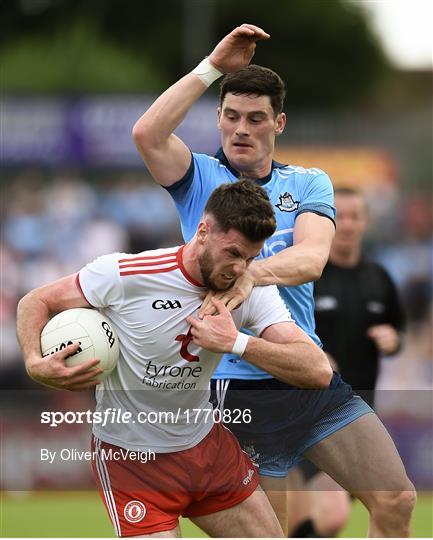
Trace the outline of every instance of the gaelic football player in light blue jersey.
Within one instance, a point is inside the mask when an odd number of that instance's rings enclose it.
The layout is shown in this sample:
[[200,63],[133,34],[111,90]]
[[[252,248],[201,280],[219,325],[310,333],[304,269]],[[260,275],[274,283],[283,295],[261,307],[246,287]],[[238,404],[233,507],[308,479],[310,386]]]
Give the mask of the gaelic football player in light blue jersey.
[[[233,270],[220,277],[233,285],[219,296],[229,309],[234,309],[247,298],[254,286],[276,284],[298,324],[319,344],[314,328],[313,281],[319,278],[327,259],[334,232],[333,188],[324,171],[276,163],[273,159],[275,140],[284,130],[286,117],[283,111],[284,83],[273,70],[249,64],[254,54],[256,42],[270,37],[265,31],[251,24],[244,24],[229,33],[196,68],[164,92],[135,124],[133,131],[134,140],[151,174],[172,196],[180,216],[184,238],[187,242],[194,234],[208,197],[215,187],[226,182],[236,182],[240,175],[260,184],[267,191],[277,215],[277,231],[266,243],[259,258],[253,261],[240,279],[235,279],[240,266],[246,264],[235,250],[231,254]],[[408,536],[415,499],[415,492],[391,438],[371,408],[335,373],[329,388],[324,390],[310,390],[291,387],[233,355],[226,355],[215,374],[214,393],[219,406],[252,410],[251,424],[229,424],[243,447],[259,464],[262,484],[286,533],[288,529],[287,472],[305,456],[363,502],[370,513],[370,536]],[[223,74],[218,112],[218,126],[221,132],[222,147],[215,157],[194,153],[173,133],[196,100]],[[212,315],[215,308],[206,298],[201,311],[202,316]]]

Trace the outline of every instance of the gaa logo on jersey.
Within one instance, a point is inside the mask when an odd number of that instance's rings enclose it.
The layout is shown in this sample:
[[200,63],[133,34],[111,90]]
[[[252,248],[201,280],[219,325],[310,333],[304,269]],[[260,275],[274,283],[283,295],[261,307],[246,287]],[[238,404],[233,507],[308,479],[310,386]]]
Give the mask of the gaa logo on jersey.
[[165,300],[157,299],[159,300],[155,300],[152,304],[152,308],[155,309],[164,309],[164,310],[168,309],[172,309],[181,308],[182,306],[179,300],[169,301],[171,300]]
[[131,523],[136,523],[140,521],[145,517],[146,513],[146,508],[144,504],[140,501],[136,500],[132,500],[125,505],[124,510],[124,516],[127,521]]

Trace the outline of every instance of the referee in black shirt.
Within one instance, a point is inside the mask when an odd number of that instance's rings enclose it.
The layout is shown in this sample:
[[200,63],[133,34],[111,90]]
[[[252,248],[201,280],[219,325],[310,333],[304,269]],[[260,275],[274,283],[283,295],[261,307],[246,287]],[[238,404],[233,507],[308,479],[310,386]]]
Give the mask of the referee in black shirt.
[[[372,406],[374,405],[374,390],[378,374],[380,356],[395,354],[401,346],[401,334],[404,328],[404,314],[394,285],[388,273],[379,265],[363,258],[361,251],[363,238],[368,224],[368,213],[365,201],[360,192],[347,188],[335,189],[336,231],[328,262],[321,277],[314,285],[316,331],[322,342],[324,350],[329,356],[335,370],[340,372],[345,381]],[[342,529],[349,518],[351,506],[349,495],[324,473],[305,461],[301,467],[308,484],[308,499],[303,503],[309,507],[309,517],[299,525],[292,536],[336,536]]]
[[401,335],[404,325],[404,315],[397,293],[396,288],[387,272],[379,265],[363,258],[361,254],[361,244],[367,227],[368,215],[364,199],[359,192],[346,188],[335,189],[335,205],[337,210],[336,231],[328,262],[319,281],[315,282],[315,310],[316,330],[323,344],[324,349],[332,358],[335,363],[335,369],[341,373],[343,378],[372,405],[374,390],[378,374],[379,359],[381,355],[390,355],[397,352],[401,344]]

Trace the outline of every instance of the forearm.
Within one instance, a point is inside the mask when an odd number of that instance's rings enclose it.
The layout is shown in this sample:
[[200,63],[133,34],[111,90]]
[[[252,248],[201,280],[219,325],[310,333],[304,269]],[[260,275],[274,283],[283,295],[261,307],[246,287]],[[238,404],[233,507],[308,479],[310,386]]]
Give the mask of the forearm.
[[56,314],[67,309],[82,307],[91,307],[83,297],[76,283],[77,277],[76,273],[52,283],[33,290],[21,299],[18,305],[17,312],[17,335],[19,343],[21,347],[26,365],[29,358],[40,357],[41,353],[40,346],[40,335],[42,330],[50,318]]
[[194,73],[189,73],[166,90],[141,117],[136,123],[133,130],[134,139],[139,148],[143,145],[158,145],[164,143],[181,123],[192,106],[207,89],[207,87]]
[[250,336],[246,349],[242,356],[246,360],[269,373],[274,377],[287,383],[302,388],[324,388],[328,387],[332,377],[332,370],[326,357],[322,350],[314,344],[300,340],[287,344],[274,343],[260,338]]
[[38,295],[36,291],[32,291],[22,298],[18,305],[17,312],[17,335],[26,365],[30,362],[32,358],[36,358],[41,356],[40,341],[40,335],[43,328],[50,318],[51,314],[47,305]]
[[253,261],[248,268],[255,286],[275,285],[280,286],[295,286],[319,279],[327,259],[320,254],[313,253],[311,249],[305,247],[300,244],[285,249],[277,254],[267,258]]
[[328,259],[331,245],[335,232],[335,227],[333,221],[324,215],[318,215],[311,212],[304,212],[296,218],[293,234],[293,245],[284,249],[268,258],[254,261],[249,268],[254,284],[261,286],[273,284],[279,286],[295,286],[319,279]]
[[30,377],[39,383],[54,388],[73,390],[84,390],[94,387],[99,383],[96,377],[103,372],[98,366],[99,360],[93,359],[82,362],[73,367],[68,367],[65,359],[78,352],[79,342],[72,343],[56,352],[50,354],[48,358],[41,358],[40,335],[45,325],[52,316],[67,309],[90,306],[83,297],[76,283],[77,275],[73,274],[48,285],[41,287],[30,292],[19,302],[17,312],[17,336],[22,350],[27,372]]

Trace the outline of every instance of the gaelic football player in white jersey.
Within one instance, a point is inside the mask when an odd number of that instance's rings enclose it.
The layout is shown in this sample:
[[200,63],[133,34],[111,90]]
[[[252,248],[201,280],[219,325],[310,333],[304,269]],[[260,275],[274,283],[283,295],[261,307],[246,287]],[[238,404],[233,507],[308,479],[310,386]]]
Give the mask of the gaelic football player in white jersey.
[[[249,181],[220,185],[210,197],[194,238],[184,246],[145,252],[133,255],[115,254],[104,256],[89,264],[78,273],[30,292],[21,300],[18,310],[18,335],[29,375],[35,380],[53,387],[78,390],[96,386],[95,376],[100,373],[96,359],[76,368],[65,368],[64,359],[77,349],[77,343],[46,358],[41,358],[40,333],[50,316],[63,310],[79,307],[92,307],[102,310],[112,323],[119,336],[121,353],[116,370],[97,389],[97,411],[113,409],[132,413],[132,422],[93,427],[94,470],[97,483],[118,536],[179,537],[179,515],[187,516],[212,537],[283,537],[283,532],[266,496],[259,488],[257,468],[211,408],[209,382],[222,354],[234,351],[282,381],[304,387],[324,388],[329,385],[333,373],[324,353],[294,322],[274,286],[257,287],[239,308],[230,313],[221,301],[216,300],[217,315],[197,318],[205,290],[227,290],[262,249],[264,240],[276,230],[274,211],[264,190]],[[155,459],[143,463],[135,457],[142,452],[155,452]],[[139,416],[143,419],[160,414],[160,422],[134,422]],[[242,327],[250,329],[257,337],[247,336],[237,330]]]

